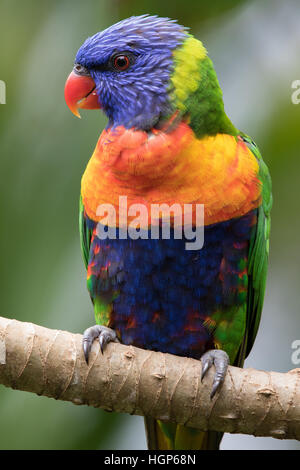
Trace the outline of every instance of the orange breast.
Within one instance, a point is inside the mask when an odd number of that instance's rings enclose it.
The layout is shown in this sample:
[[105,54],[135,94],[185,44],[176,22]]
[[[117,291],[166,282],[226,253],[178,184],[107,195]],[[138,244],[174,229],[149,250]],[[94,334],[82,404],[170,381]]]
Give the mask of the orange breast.
[[181,123],[171,132],[167,132],[155,130],[151,133],[127,129],[120,127],[102,133],[82,178],[81,194],[87,215],[94,221],[99,221],[103,216],[97,215],[97,208],[102,204],[112,204],[115,208],[117,216],[119,212],[119,196],[126,196],[128,207],[133,204],[143,204],[148,211],[150,224],[151,204],[158,204],[192,204],[204,204],[205,225],[228,220],[245,214],[259,205],[261,200],[261,186],[258,176],[259,167],[256,158],[241,139],[224,134],[197,139],[187,123]]

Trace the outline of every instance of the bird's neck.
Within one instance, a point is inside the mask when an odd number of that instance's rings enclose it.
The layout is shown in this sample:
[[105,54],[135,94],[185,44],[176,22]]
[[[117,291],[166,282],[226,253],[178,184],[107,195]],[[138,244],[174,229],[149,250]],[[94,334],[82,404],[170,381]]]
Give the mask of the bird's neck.
[[207,54],[206,50],[201,42],[190,36],[181,47],[174,51],[174,70],[171,76],[170,98],[173,105],[188,121],[197,138],[202,138],[206,136],[211,136],[219,134],[227,134],[237,136],[238,132],[225,113],[222,93],[213,64]]
[[224,108],[224,104],[221,90],[212,62],[207,56],[201,63],[200,72],[201,79],[198,87],[195,92],[188,97],[185,104],[186,108],[186,112],[189,117],[189,124],[197,137],[198,138],[220,134],[227,134],[237,136],[239,132],[232,123],[226,114]]

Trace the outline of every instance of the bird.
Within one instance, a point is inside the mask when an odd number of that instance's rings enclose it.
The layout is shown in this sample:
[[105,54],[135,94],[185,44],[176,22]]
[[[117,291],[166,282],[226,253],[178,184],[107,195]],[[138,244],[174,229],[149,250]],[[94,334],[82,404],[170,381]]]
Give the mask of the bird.
[[[82,253],[87,272],[87,286],[94,308],[96,324],[86,329],[83,335],[83,352],[87,363],[93,341],[98,339],[102,353],[109,342],[119,342],[123,344],[200,360],[202,365],[201,381],[211,367],[215,368],[211,399],[217,399],[229,364],[242,367],[253,345],[259,326],[265,291],[268,264],[272,191],[269,171],[255,142],[233,124],[225,112],[222,92],[213,63],[204,45],[176,20],[147,14],[124,19],[86,39],[77,52],[73,69],[65,83],[65,99],[68,107],[79,118],[81,109],[102,110],[108,119],[82,177],[79,207],[79,228]],[[203,431],[179,424],[145,417],[148,449],[210,450],[219,448],[223,433],[215,431]],[[201,240],[190,242],[198,229]]]

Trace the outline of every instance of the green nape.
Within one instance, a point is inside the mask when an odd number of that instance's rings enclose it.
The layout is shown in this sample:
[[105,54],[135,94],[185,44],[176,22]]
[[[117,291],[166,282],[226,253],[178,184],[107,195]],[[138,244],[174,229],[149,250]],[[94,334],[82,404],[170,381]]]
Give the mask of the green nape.
[[200,80],[198,88],[194,93],[189,95],[185,103],[185,106],[190,119],[189,124],[198,138],[206,136],[215,135],[221,133],[237,136],[239,132],[232,123],[225,112],[222,93],[211,58],[207,57],[200,62]]
[[225,112],[222,93],[213,64],[206,51],[201,41],[197,40],[193,36],[189,36],[184,42],[182,46],[173,52],[175,68],[171,78],[174,107],[179,110],[182,115],[187,117],[190,126],[198,138],[224,133],[235,136],[239,135],[239,132],[232,123]]

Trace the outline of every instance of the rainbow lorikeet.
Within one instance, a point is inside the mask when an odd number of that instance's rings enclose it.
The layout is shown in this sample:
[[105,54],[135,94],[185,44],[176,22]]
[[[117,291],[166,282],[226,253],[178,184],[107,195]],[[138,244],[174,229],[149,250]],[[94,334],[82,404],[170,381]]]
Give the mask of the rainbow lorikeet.
[[[101,349],[111,340],[147,349],[200,359],[203,366],[202,377],[213,363],[216,369],[211,396],[215,394],[224,379],[228,363],[241,367],[252,347],[260,320],[266,281],[272,197],[269,172],[255,143],[235,127],[225,113],[221,91],[213,65],[203,44],[175,21],[155,16],[144,15],[126,19],[87,39],[77,52],[74,68],[67,81],[65,89],[66,102],[73,113],[79,116],[78,109],[102,109],[108,117],[108,125],[102,133],[82,178],[80,204],[80,231],[82,251],[87,270],[87,284],[95,311],[96,325],[85,330],[82,347],[87,361],[93,339],[99,338]],[[223,434],[212,431],[205,432],[170,423],[145,418],[149,449],[217,449]],[[195,210],[196,205],[204,205],[204,243],[202,247],[187,249],[187,237],[174,210],[192,208],[189,219],[192,230],[201,227]],[[163,237],[161,233],[167,212],[166,207],[170,209],[170,237]],[[153,205],[161,205],[155,222],[149,217]],[[137,207],[144,207],[147,217],[136,219]],[[135,210],[124,213],[120,200]],[[134,225],[136,236],[128,236],[130,223]],[[155,224],[160,234],[153,236],[152,228]]]

